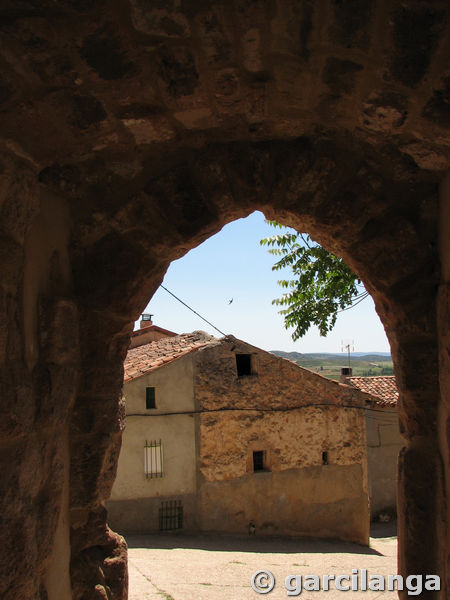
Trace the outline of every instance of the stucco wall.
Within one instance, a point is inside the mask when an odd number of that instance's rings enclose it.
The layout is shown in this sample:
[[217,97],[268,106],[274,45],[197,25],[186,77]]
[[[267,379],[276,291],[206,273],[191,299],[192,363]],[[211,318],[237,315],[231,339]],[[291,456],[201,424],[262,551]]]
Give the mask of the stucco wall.
[[183,522],[182,531],[192,533],[198,531],[200,526],[198,516],[198,499],[196,494],[176,494],[175,496],[159,497],[161,496],[108,501],[107,505],[108,511],[108,519],[109,523],[113,523],[116,530],[123,535],[150,533],[157,533],[159,530],[159,511],[162,500],[169,500],[181,501],[183,510]]
[[[109,515],[109,521],[119,532],[158,530],[158,510],[162,499],[193,495],[196,491],[196,454],[192,364],[191,356],[187,356],[179,359],[146,375],[125,384],[124,391],[126,410],[126,420],[116,479],[112,489],[111,497],[107,504]],[[147,478],[144,471],[144,447],[146,442],[156,441],[162,441],[163,465],[163,477]],[[146,387],[155,387],[156,401],[156,409],[146,409]],[[187,499],[182,502],[187,512]]]
[[[139,417],[127,417],[127,423],[123,438],[122,449],[119,459],[118,472],[111,496],[111,500],[149,497],[191,493],[195,492],[195,436],[194,417],[190,415],[175,415],[171,416]],[[144,473],[144,447],[146,442],[161,440],[162,444],[164,477],[148,478]]]
[[375,409],[368,409],[366,414],[367,426],[367,444],[369,491],[371,518],[376,518],[380,512],[387,511],[391,513],[396,510],[397,484],[397,469],[398,455],[404,443],[400,435],[398,421],[398,411],[394,408],[383,408],[375,407]]
[[[124,392],[127,416],[134,415],[144,416],[149,415],[158,415],[168,412],[192,411],[194,409],[193,370],[191,356],[188,355],[161,367],[143,376],[124,384]],[[145,387],[156,387],[156,409],[145,410]]]
[[[254,521],[258,533],[299,534],[340,537],[367,544],[369,524],[364,401],[357,391],[324,378],[233,338],[229,339],[219,346],[209,347],[195,353],[195,397],[200,412],[199,485],[200,489],[202,526],[203,530],[247,532],[249,521]],[[251,353],[253,374],[237,377],[235,353]],[[253,473],[253,450],[264,450],[269,472]],[[322,452],[328,452],[328,465],[322,465]]]
[[368,534],[367,492],[362,488],[361,483],[364,475],[362,465],[355,464],[347,466],[332,465],[321,467],[310,467],[280,471],[250,473],[242,477],[226,481],[205,482],[201,487],[201,528],[205,531],[247,533],[250,520],[255,524],[256,535],[283,535],[290,536],[301,535],[317,537],[333,537],[368,544]]

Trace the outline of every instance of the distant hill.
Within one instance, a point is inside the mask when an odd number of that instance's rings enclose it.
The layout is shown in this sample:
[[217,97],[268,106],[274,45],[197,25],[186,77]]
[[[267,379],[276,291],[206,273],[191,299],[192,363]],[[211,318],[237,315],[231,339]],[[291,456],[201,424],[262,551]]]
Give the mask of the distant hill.
[[[348,358],[347,353],[304,353],[273,350],[269,353],[285,358],[296,361],[298,360],[317,359],[329,359],[333,361],[338,360],[346,363]],[[362,352],[350,353],[350,359],[354,358],[359,360],[368,361],[386,360],[391,361],[391,353],[375,352],[366,353]]]
[[[307,353],[276,351],[270,351],[275,355],[293,361],[298,365],[332,379],[339,380],[341,367],[348,365],[348,355],[344,353]],[[351,353],[350,358],[350,365],[352,368],[353,375],[363,376],[392,375],[393,371],[392,359],[390,354],[378,352],[364,353]]]
[[277,356],[288,359],[293,360],[301,359],[306,356],[312,356],[310,355],[306,355],[296,352],[289,352],[273,350],[269,352]]

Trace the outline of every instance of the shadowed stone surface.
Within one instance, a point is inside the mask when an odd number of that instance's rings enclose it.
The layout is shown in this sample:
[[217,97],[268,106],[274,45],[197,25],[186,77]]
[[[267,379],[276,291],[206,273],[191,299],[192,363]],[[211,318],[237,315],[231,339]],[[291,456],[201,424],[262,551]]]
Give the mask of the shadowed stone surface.
[[448,569],[449,410],[448,399],[448,245],[447,186],[439,197],[439,187],[450,160],[448,121],[449,39],[447,1],[295,2],[289,0],[217,2],[57,2],[4,2],[0,10],[0,134],[0,335],[2,510],[3,521],[0,596],[7,599],[125,598],[125,550],[122,540],[108,530],[102,506],[111,489],[121,437],[123,409],[120,403],[122,367],[133,323],[159,285],[169,264],[231,221],[260,208],[267,216],[307,231],[324,246],[342,256],[362,278],[373,297],[391,343],[400,393],[400,421],[406,444],[400,460],[400,565],[404,573],[441,573],[445,598]]

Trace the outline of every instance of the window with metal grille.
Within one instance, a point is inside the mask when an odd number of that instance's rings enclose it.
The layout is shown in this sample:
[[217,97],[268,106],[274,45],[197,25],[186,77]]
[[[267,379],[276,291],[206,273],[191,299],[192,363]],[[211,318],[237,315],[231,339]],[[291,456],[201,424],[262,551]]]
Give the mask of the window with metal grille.
[[265,470],[264,463],[264,451],[253,451],[253,468],[254,472],[258,471],[262,471]]
[[144,449],[144,471],[147,478],[163,477],[163,453],[161,440],[157,441],[146,442]]
[[156,401],[155,388],[153,387],[146,387],[146,409],[152,409],[156,408]]
[[236,364],[238,377],[252,374],[251,363],[251,354],[236,354]]
[[180,529],[183,527],[183,508],[180,500],[177,501],[174,500],[170,501],[163,501],[159,510],[159,529],[162,531]]

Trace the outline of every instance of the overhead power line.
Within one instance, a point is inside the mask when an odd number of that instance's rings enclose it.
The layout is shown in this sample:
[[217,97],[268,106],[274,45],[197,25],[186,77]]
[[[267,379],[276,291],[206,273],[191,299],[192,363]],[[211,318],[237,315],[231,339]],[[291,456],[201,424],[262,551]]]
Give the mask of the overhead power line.
[[366,298],[369,296],[369,292],[364,292],[359,295],[355,297],[355,301],[349,306],[343,309],[336,311],[339,313],[349,310],[355,307],[356,306]]
[[219,329],[201,315],[187,304],[179,298],[173,293],[165,287],[162,285],[159,286],[172,296],[195,314],[208,324],[221,334],[221,335],[226,336],[226,334]]

